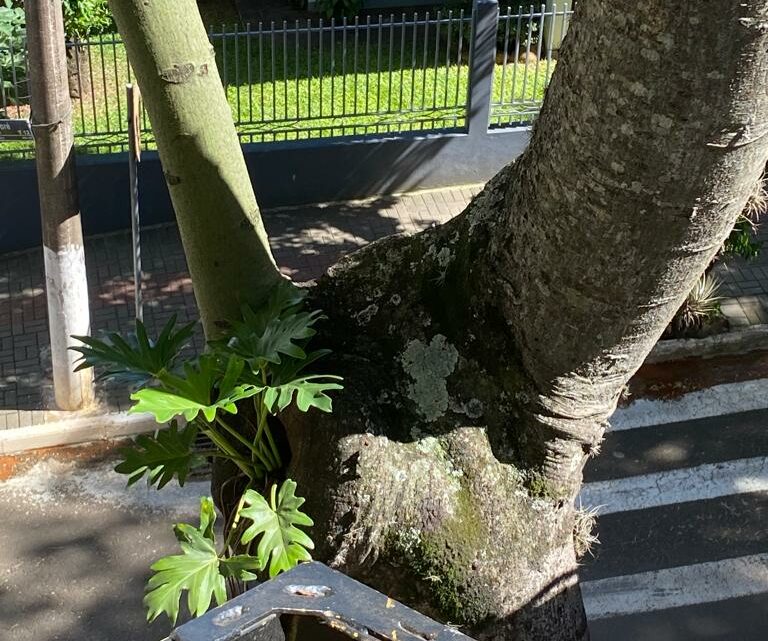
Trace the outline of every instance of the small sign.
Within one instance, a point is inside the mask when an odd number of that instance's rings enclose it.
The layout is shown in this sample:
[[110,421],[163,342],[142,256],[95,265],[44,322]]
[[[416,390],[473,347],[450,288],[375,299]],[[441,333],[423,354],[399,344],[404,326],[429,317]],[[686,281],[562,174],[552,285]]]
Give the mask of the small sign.
[[0,141],[8,141],[33,140],[33,135],[30,121],[25,119],[0,119]]

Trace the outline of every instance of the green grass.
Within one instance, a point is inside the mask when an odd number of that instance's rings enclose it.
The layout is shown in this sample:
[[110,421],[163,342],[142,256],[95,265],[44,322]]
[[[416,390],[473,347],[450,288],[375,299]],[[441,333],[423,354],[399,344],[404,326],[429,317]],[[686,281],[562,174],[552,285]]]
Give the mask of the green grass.
[[[303,139],[351,134],[356,135],[466,127],[465,107],[469,83],[465,51],[460,53],[454,43],[446,59],[447,42],[443,41],[436,47],[431,41],[394,34],[391,44],[385,29],[380,57],[376,56],[377,38],[375,30],[367,47],[362,36],[356,47],[350,36],[345,52],[340,38],[334,43],[333,56],[327,38],[321,53],[318,41],[308,48],[303,40],[297,50],[295,41],[276,39],[274,50],[269,36],[257,37],[222,40],[214,37],[219,71],[226,80],[226,93],[243,142]],[[86,80],[82,99],[73,101],[73,117],[78,150],[87,154],[123,150],[127,144],[125,98],[125,87],[130,75],[124,46],[109,35],[91,40],[90,55],[81,57],[81,70]],[[495,66],[491,124],[529,121],[537,111],[556,63],[541,61],[537,64],[508,63]],[[23,143],[0,144],[0,156],[13,152],[25,157],[31,153],[30,146]],[[146,117],[144,142],[147,149],[155,146]],[[15,118],[13,106],[7,115]]]

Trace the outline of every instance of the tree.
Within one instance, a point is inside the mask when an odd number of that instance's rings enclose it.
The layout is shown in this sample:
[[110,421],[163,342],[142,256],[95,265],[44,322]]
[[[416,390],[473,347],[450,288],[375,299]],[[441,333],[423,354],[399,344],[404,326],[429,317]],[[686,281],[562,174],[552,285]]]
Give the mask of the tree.
[[75,343],[71,335],[88,334],[90,327],[88,292],[76,177],[71,107],[67,88],[64,83],[66,66],[62,11],[60,2],[26,2],[25,7],[28,44],[29,67],[40,71],[30,75],[31,106],[36,148],[36,164],[41,217],[54,390],[57,407],[64,410],[76,410],[88,405],[93,399],[91,372],[73,370],[77,354],[67,349]]
[[[731,228],[768,158],[768,1],[679,3],[668,0],[595,0],[580,3],[527,151],[499,173],[456,219],[414,237],[389,237],[341,260],[311,289],[310,301],[328,315],[321,340],[334,350],[329,369],[347,379],[333,416],[291,414],[283,419],[292,454],[289,472],[306,496],[318,557],[432,614],[463,623],[480,639],[586,639],[588,634],[578,587],[573,541],[574,505],[585,460],[596,452],[619,395]],[[270,254],[209,44],[192,2],[113,2],[111,6],[147,103],[188,258],[206,333],[215,337],[221,322],[233,319],[243,301],[258,302],[280,278]]]

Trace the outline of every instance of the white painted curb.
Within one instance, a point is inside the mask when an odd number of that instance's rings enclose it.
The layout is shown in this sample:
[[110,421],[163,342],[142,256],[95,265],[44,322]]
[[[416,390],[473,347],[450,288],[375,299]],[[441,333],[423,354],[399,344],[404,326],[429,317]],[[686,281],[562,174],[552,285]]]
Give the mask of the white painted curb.
[[126,413],[80,415],[76,418],[60,420],[37,425],[0,431],[0,454],[14,454],[34,449],[116,439],[156,430],[160,427],[150,415],[130,415]]
[[768,378],[723,384],[685,394],[679,398],[667,400],[641,398],[634,401],[629,406],[617,409],[610,420],[611,430],[624,430],[731,414],[755,410],[768,409]]

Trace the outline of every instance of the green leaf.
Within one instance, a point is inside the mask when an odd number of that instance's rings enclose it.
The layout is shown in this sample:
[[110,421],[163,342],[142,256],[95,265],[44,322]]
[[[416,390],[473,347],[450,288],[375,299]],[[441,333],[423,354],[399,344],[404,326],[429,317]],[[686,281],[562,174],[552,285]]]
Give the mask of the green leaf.
[[191,613],[197,617],[209,609],[213,598],[219,606],[227,599],[225,578],[220,571],[220,560],[215,550],[213,538],[213,503],[211,497],[202,497],[201,502],[201,524],[199,529],[187,524],[176,524],[175,529],[183,554],[163,557],[154,563],[151,568],[155,573],[148,581],[144,603],[148,610],[147,619],[151,621],[158,617],[161,613],[165,613],[174,624],[178,617],[181,596],[184,591],[188,591],[188,606]]
[[271,413],[275,414],[289,406],[295,396],[297,407],[304,412],[308,411],[311,406],[325,412],[332,412],[332,399],[325,393],[332,390],[340,390],[344,387],[335,381],[342,381],[342,377],[327,375],[313,375],[297,379],[278,386],[269,386],[264,391],[263,400],[264,404]]
[[178,416],[184,416],[187,421],[193,421],[201,412],[208,422],[212,422],[219,410],[233,414],[237,413],[236,403],[259,393],[261,388],[252,384],[239,385],[235,384],[243,368],[242,360],[231,355],[224,367],[219,356],[212,354],[203,354],[195,363],[184,363],[184,377],[168,374],[161,376],[162,387],[141,389],[130,396],[137,403],[129,409],[129,413],[150,412],[159,423],[164,423]]
[[161,489],[175,477],[180,485],[184,485],[190,470],[205,463],[205,459],[193,452],[192,448],[198,431],[195,425],[189,424],[179,431],[176,421],[173,421],[167,429],[160,430],[154,435],[137,435],[133,447],[121,449],[124,460],[114,468],[116,472],[128,475],[128,486],[133,485],[146,474],[149,486],[157,484],[157,489]]
[[314,549],[314,544],[307,534],[295,526],[313,526],[313,521],[299,509],[304,502],[303,498],[295,496],[296,483],[289,478],[282,483],[275,502],[276,485],[272,487],[272,505],[262,496],[254,490],[248,490],[244,495],[244,506],[240,511],[240,515],[252,521],[251,525],[243,533],[241,540],[244,545],[261,535],[257,550],[257,556],[261,561],[263,570],[269,559],[269,574],[270,578],[297,565],[301,561],[312,560],[308,550]]
[[253,369],[258,370],[266,363],[280,363],[285,356],[303,360],[307,358],[301,343],[316,333],[312,326],[323,317],[320,311],[308,312],[300,310],[305,293],[294,286],[286,284],[276,287],[266,302],[255,310],[247,305],[242,308],[242,321],[233,323],[229,329],[229,338],[209,343],[221,352],[236,354],[250,363]]
[[179,353],[193,335],[195,323],[191,323],[175,330],[176,317],[174,314],[164,327],[156,341],[149,340],[143,322],[137,320],[135,332],[124,337],[117,333],[112,333],[100,338],[88,336],[72,336],[84,345],[69,348],[82,354],[75,371],[93,367],[104,368],[97,378],[115,378],[137,382],[143,382],[171,370]]
[[242,581],[251,581],[258,580],[257,572],[264,568],[259,558],[249,555],[237,555],[235,556],[221,559],[220,564],[220,572],[227,578],[232,577]]

